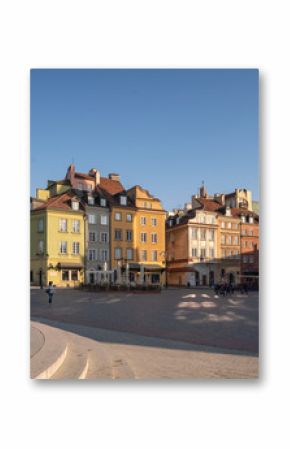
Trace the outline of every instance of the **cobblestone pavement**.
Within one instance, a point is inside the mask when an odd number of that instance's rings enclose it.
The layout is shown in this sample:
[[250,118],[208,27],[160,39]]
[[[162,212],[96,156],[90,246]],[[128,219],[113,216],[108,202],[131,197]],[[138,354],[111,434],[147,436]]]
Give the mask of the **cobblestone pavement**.
[[65,323],[69,323],[134,334],[214,347],[229,350],[233,353],[238,352],[254,355],[258,355],[258,294],[250,292],[248,296],[235,293],[224,298],[215,296],[213,290],[199,289],[168,289],[159,293],[141,293],[121,292],[99,293],[68,289],[57,289],[54,296],[52,305],[49,305],[47,295],[44,290],[31,289],[31,317],[38,317]]

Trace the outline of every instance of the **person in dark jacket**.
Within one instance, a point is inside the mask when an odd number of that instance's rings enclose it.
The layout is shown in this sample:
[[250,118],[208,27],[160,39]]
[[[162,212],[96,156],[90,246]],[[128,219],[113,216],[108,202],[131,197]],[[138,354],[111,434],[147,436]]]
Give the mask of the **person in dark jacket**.
[[49,281],[49,285],[46,291],[48,295],[49,301],[48,301],[50,305],[52,302],[52,300],[54,292],[53,285],[52,281]]

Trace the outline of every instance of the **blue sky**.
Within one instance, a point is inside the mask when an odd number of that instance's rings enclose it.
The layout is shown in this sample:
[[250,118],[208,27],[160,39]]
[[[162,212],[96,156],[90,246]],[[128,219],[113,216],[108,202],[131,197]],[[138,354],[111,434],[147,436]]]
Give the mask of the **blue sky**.
[[77,171],[86,172],[95,166],[104,177],[110,172],[119,173],[124,186],[128,188],[138,183],[161,199],[166,209],[182,206],[198,189],[203,179],[209,193],[233,191],[235,187],[252,189],[254,199],[259,199],[258,150],[258,71],[253,69],[229,70],[151,70],[145,69],[131,70],[33,69],[31,73],[31,194],[35,195],[36,187],[46,187],[48,179],[63,179],[69,164],[74,161]]

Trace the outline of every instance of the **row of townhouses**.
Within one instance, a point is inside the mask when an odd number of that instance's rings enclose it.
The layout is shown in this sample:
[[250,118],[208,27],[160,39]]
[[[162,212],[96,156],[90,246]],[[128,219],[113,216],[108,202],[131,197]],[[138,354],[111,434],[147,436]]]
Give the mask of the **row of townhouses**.
[[109,283],[133,285],[151,284],[170,285],[210,285],[223,281],[238,283],[246,281],[257,285],[259,270],[259,214],[253,211],[253,204],[250,191],[238,189],[233,193],[209,196],[202,185],[199,195],[193,195],[191,203],[186,204],[183,210],[165,211],[159,199],[139,185],[125,190],[118,174],[112,173],[103,178],[98,170],[92,168],[87,174],[76,172],[73,163],[68,168],[65,178],[59,181],[48,181],[47,189],[37,189],[36,197],[31,199],[31,259],[30,280],[32,285],[47,285],[49,281],[58,286],[76,286],[80,284],[96,284]]

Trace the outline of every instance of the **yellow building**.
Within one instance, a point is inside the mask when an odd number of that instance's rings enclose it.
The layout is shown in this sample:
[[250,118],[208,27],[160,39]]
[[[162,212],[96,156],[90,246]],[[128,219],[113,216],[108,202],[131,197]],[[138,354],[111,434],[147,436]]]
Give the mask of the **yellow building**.
[[79,200],[75,194],[71,192],[64,193],[50,198],[50,194],[49,190],[39,190],[37,193],[38,198],[32,201],[31,220],[31,263],[30,280],[33,285],[41,285],[46,286],[51,280],[55,286],[76,286],[83,282],[84,278],[84,244],[85,240],[84,231],[84,210]]

